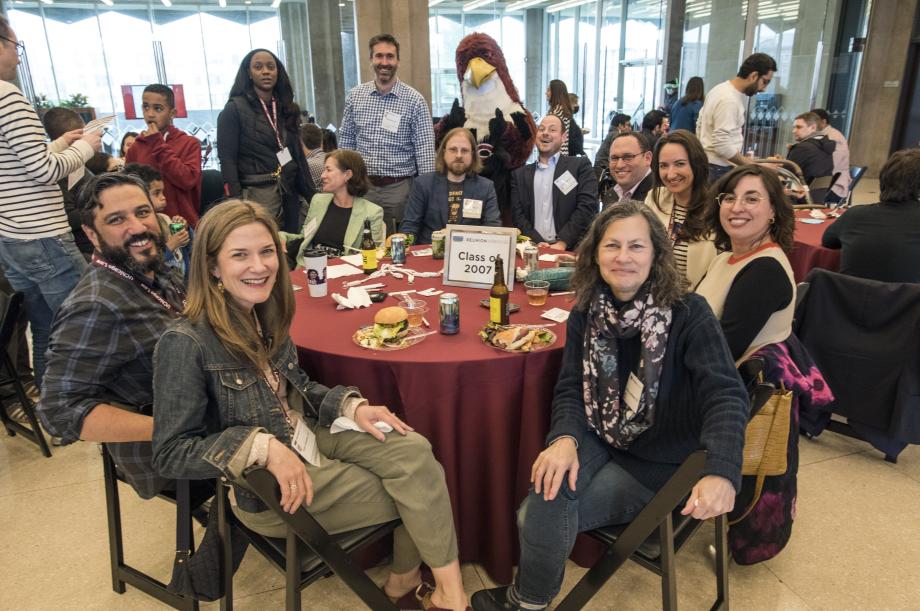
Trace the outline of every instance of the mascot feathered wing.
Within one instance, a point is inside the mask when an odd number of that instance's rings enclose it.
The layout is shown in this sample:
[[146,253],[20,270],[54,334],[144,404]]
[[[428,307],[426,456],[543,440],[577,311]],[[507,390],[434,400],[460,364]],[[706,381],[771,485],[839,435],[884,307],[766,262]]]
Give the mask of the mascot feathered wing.
[[457,76],[460,81],[463,104],[455,100],[450,114],[442,119],[435,128],[437,144],[448,131],[456,127],[466,127],[476,135],[478,152],[484,164],[481,174],[493,181],[505,224],[510,224],[510,173],[525,163],[533,150],[536,128],[533,118],[522,104],[507,67],[503,53],[495,40],[486,34],[473,33],[461,40],[456,51]]

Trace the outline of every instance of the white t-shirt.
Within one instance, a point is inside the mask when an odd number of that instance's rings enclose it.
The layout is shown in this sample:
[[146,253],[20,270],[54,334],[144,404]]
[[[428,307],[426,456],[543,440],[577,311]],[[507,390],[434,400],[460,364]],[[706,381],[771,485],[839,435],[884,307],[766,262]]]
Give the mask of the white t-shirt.
[[731,165],[728,159],[737,154],[741,154],[743,145],[743,129],[745,122],[747,96],[735,88],[730,81],[724,81],[710,90],[700,111],[697,123],[697,134],[711,164],[726,166]]

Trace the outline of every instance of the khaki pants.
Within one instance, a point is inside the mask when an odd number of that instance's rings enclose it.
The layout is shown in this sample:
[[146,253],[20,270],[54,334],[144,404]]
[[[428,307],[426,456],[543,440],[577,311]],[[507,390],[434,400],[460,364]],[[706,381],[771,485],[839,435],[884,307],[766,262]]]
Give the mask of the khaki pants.
[[245,199],[262,205],[274,219],[280,222],[282,215],[282,198],[280,188],[277,184],[267,184],[269,185],[249,186],[245,186],[241,187],[241,197]]
[[370,190],[364,195],[365,199],[383,208],[384,214],[384,221],[386,228],[386,234],[389,235],[397,231],[399,225],[403,219],[405,207],[410,193],[412,182],[411,177],[404,180],[383,187],[371,186]]
[[[423,561],[436,569],[457,559],[458,551],[449,498],[442,468],[431,452],[431,446],[425,438],[413,432],[404,437],[395,432],[388,434],[384,444],[366,433],[344,432],[333,435],[325,428],[316,427],[317,446],[324,458],[320,467],[306,466],[314,488],[314,503],[307,509],[325,529],[334,534],[402,518],[403,524],[394,533],[393,573],[406,573]],[[281,538],[286,537],[286,526],[275,512],[246,513],[234,507],[235,513],[248,528],[267,536]]]

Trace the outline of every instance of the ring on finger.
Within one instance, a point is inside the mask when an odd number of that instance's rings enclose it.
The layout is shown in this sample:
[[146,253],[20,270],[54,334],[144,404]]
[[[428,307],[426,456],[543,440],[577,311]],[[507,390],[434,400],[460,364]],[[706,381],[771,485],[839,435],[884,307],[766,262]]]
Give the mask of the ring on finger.
[[292,491],[296,491],[298,488],[297,484],[292,482],[292,483],[289,484],[289,489]]

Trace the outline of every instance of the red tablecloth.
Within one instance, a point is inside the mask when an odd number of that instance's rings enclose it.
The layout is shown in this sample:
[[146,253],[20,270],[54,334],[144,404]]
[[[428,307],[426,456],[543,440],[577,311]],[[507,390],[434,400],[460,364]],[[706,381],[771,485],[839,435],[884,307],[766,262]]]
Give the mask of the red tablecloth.
[[[379,308],[398,304],[392,296],[368,309],[337,311],[332,297],[310,298],[306,289],[295,293],[297,309],[290,333],[307,374],[327,385],[356,385],[372,403],[388,405],[431,442],[437,459],[443,464],[455,515],[461,560],[481,562],[494,578],[507,584],[511,578],[511,566],[517,556],[516,510],[528,491],[531,463],[542,449],[550,418],[550,405],[565,342],[565,323],[549,327],[558,335],[555,346],[530,354],[507,354],[484,345],[476,334],[488,320],[488,310],[478,303],[489,294],[484,290],[442,286],[440,278],[418,278],[414,284],[388,276],[371,282],[386,282],[386,292],[433,287],[459,295],[461,307],[460,334],[451,336],[436,334],[407,349],[389,352],[370,351],[353,344],[352,335],[358,327],[372,323],[374,314]],[[522,309],[510,317],[513,323],[550,323],[539,315],[551,307],[571,308],[570,296],[549,297],[545,306],[529,306],[522,285],[516,282],[510,300]],[[443,262],[409,255],[406,266],[419,271],[439,270]],[[433,330],[438,328],[437,297],[423,297],[430,309],[427,316]],[[359,278],[352,276],[330,282],[329,291],[344,294],[341,283]],[[302,270],[291,273],[295,284],[306,286]]]
[[[802,282],[812,268],[820,268],[838,272],[840,265],[840,251],[825,248],[821,246],[821,239],[826,229],[835,221],[835,217],[829,217],[820,224],[813,224],[803,223],[800,219],[810,218],[808,210],[797,210],[795,214],[796,218],[795,226],[794,247],[789,259],[793,270],[796,282]],[[828,209],[822,210],[826,214]]]

